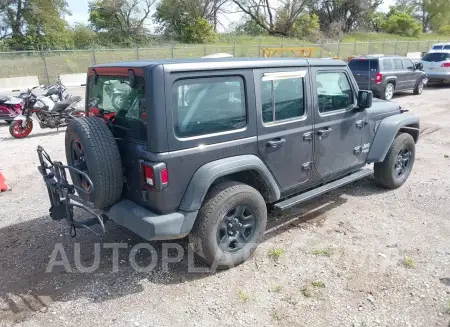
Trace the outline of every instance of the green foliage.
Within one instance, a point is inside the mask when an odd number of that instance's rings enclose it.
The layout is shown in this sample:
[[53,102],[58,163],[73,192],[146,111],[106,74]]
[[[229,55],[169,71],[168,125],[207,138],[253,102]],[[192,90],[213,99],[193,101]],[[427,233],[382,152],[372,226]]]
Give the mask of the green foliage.
[[94,0],[89,3],[89,22],[95,31],[102,34],[101,40],[117,45],[133,46],[139,43],[144,43],[148,38],[149,34],[145,27],[146,20],[149,16],[154,0],[147,0],[143,1],[133,0]]
[[64,14],[69,14],[67,3],[63,0],[24,0],[20,1],[11,1],[0,7],[4,13],[0,12],[0,30],[5,31],[11,31],[10,37],[4,40],[10,48],[18,50],[43,47],[48,48],[58,48],[65,49],[73,47],[73,41],[71,37],[71,33],[67,23],[64,18]]
[[369,17],[369,28],[376,32],[380,32],[382,29],[383,22],[385,21],[386,17],[386,16],[384,13],[380,12],[373,12]]
[[450,24],[448,25],[444,25],[439,28],[438,33],[441,35],[449,36],[450,34]]
[[162,33],[167,37],[175,39],[181,42],[190,43],[209,43],[217,41],[217,35],[213,27],[206,18],[202,9],[204,5],[201,0],[186,1],[180,0],[162,0],[156,8],[156,12],[154,16],[155,21],[159,24],[158,32]]
[[419,36],[422,30],[422,25],[412,16],[405,13],[400,12],[395,9],[391,9],[391,10],[387,16],[381,27],[384,32],[392,34],[396,34],[404,36],[412,36],[416,37]]
[[267,35],[267,31],[264,29],[252,19],[248,19],[238,24],[234,31],[238,34],[253,36]]
[[312,41],[316,41],[319,35],[320,29],[320,25],[319,18],[315,13],[311,14],[305,13],[298,16],[293,25],[291,31],[292,35],[298,38]]
[[181,42],[188,43],[214,43],[217,39],[217,35],[214,30],[213,26],[204,18],[198,18],[188,23],[183,24],[179,38]]
[[93,46],[96,40],[97,34],[91,29],[87,26],[83,24],[76,24],[76,25],[72,30],[72,36],[75,48],[78,49],[84,49],[89,48]]

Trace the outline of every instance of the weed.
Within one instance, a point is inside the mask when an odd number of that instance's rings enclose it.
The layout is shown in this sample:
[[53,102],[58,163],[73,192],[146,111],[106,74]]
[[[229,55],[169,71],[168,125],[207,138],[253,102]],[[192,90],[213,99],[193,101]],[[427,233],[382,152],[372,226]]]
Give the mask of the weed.
[[274,248],[276,249],[270,249],[268,253],[269,257],[275,260],[278,260],[284,253],[284,249],[278,248]]
[[405,256],[403,262],[404,266],[407,268],[411,269],[416,267],[416,264],[414,260],[410,257],[406,255]]
[[332,249],[328,248],[329,249],[319,249],[312,251],[312,254],[318,256],[323,256],[330,257],[332,254]]
[[319,288],[325,288],[325,286],[324,282],[323,282],[319,280],[315,281],[313,281],[312,284],[314,287]]
[[244,302],[248,302],[249,298],[249,297],[244,291],[240,290],[238,291],[238,295],[241,301]]

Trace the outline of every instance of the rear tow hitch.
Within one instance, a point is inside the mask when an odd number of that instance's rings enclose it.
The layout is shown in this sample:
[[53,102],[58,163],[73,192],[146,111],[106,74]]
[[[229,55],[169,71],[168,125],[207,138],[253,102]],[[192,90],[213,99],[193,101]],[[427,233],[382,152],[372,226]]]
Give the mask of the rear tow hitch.
[[[94,184],[86,173],[74,167],[65,165],[57,161],[52,161],[47,152],[39,145],[37,151],[40,163],[38,169],[42,176],[46,184],[50,200],[51,206],[49,210],[50,217],[56,221],[65,219],[69,225],[71,237],[75,237],[77,229],[86,229],[97,235],[105,234],[105,228],[104,224],[107,220],[107,216],[103,214],[101,215],[94,212],[94,203],[83,199],[76,194],[81,194],[90,195],[94,190]],[[85,189],[69,183],[67,179],[66,169],[74,172],[82,176],[87,183],[89,187]],[[73,210],[75,207],[82,209],[92,215],[92,217],[81,221],[74,220],[74,214]],[[95,225],[99,225],[101,230],[100,234],[90,227]]]

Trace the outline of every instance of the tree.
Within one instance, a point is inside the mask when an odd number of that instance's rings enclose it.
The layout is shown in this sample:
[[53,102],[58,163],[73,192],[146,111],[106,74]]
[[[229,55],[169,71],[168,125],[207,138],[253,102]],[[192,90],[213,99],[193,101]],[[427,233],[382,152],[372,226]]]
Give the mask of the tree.
[[234,29],[235,33],[240,34],[252,36],[257,36],[265,34],[268,32],[264,29],[253,20],[250,18],[248,18],[238,24]]
[[364,26],[370,19],[370,17],[382,3],[384,0],[320,0],[318,1],[313,1],[311,7],[312,12],[318,15],[322,30],[329,31],[332,27],[337,25],[341,26],[342,32],[346,33]]
[[72,30],[72,36],[75,48],[78,49],[83,49],[92,47],[95,42],[97,38],[97,35],[95,31],[94,31],[86,25],[77,23],[75,26]]
[[229,0],[163,0],[158,4],[154,18],[155,22],[159,25],[158,31],[168,37],[179,38],[186,23],[200,19],[204,19],[214,26],[214,31],[217,31],[217,27],[219,23],[219,16],[226,13],[226,5]]
[[96,0],[89,3],[89,21],[91,25],[96,32],[104,32],[112,43],[124,45],[130,45],[145,41],[148,34],[146,26],[152,7],[156,0]]
[[[311,0],[278,0],[278,7],[275,7],[270,0],[233,0],[234,4],[238,6],[241,11],[250,17],[254,22],[271,35],[289,36],[294,25],[300,15],[305,12],[310,1]],[[276,13],[280,10],[279,14]]]
[[64,18],[65,14],[70,14],[66,0],[3,0],[0,4],[0,30],[1,35],[12,48],[17,49],[44,46],[49,47],[68,48],[72,46],[68,25]]
[[382,25],[382,30],[387,33],[400,35],[407,36],[413,36],[417,37],[421,33],[422,29],[420,22],[410,15],[400,12],[395,9],[391,9],[387,16],[385,21]]
[[450,0],[398,0],[393,8],[401,12],[404,12],[413,16],[422,22],[422,31],[425,32],[432,30],[438,31],[440,27],[450,23]]
[[155,22],[160,25],[157,31],[167,37],[176,39],[183,42],[192,43],[205,43],[210,42],[216,38],[215,25],[218,21],[218,15],[224,11],[223,5],[227,2],[224,0],[162,0],[158,5],[154,16]]
[[382,25],[386,18],[386,16],[384,13],[380,12],[375,12],[370,15],[369,24],[370,30],[377,32],[381,32],[382,29]]

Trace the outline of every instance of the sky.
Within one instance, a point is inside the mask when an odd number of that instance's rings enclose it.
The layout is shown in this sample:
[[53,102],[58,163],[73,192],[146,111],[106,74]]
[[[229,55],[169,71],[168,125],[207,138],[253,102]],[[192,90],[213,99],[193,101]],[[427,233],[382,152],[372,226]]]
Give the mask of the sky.
[[[75,25],[76,22],[88,24],[88,0],[67,0],[71,13],[72,11],[72,16],[66,16],[66,20],[68,21],[70,25]],[[231,14],[223,18],[222,25],[229,26],[233,23],[239,21],[240,15],[238,14]],[[387,11],[388,7],[393,4],[394,0],[384,0],[384,4],[380,6],[380,10]],[[277,0],[271,0],[276,4]]]

